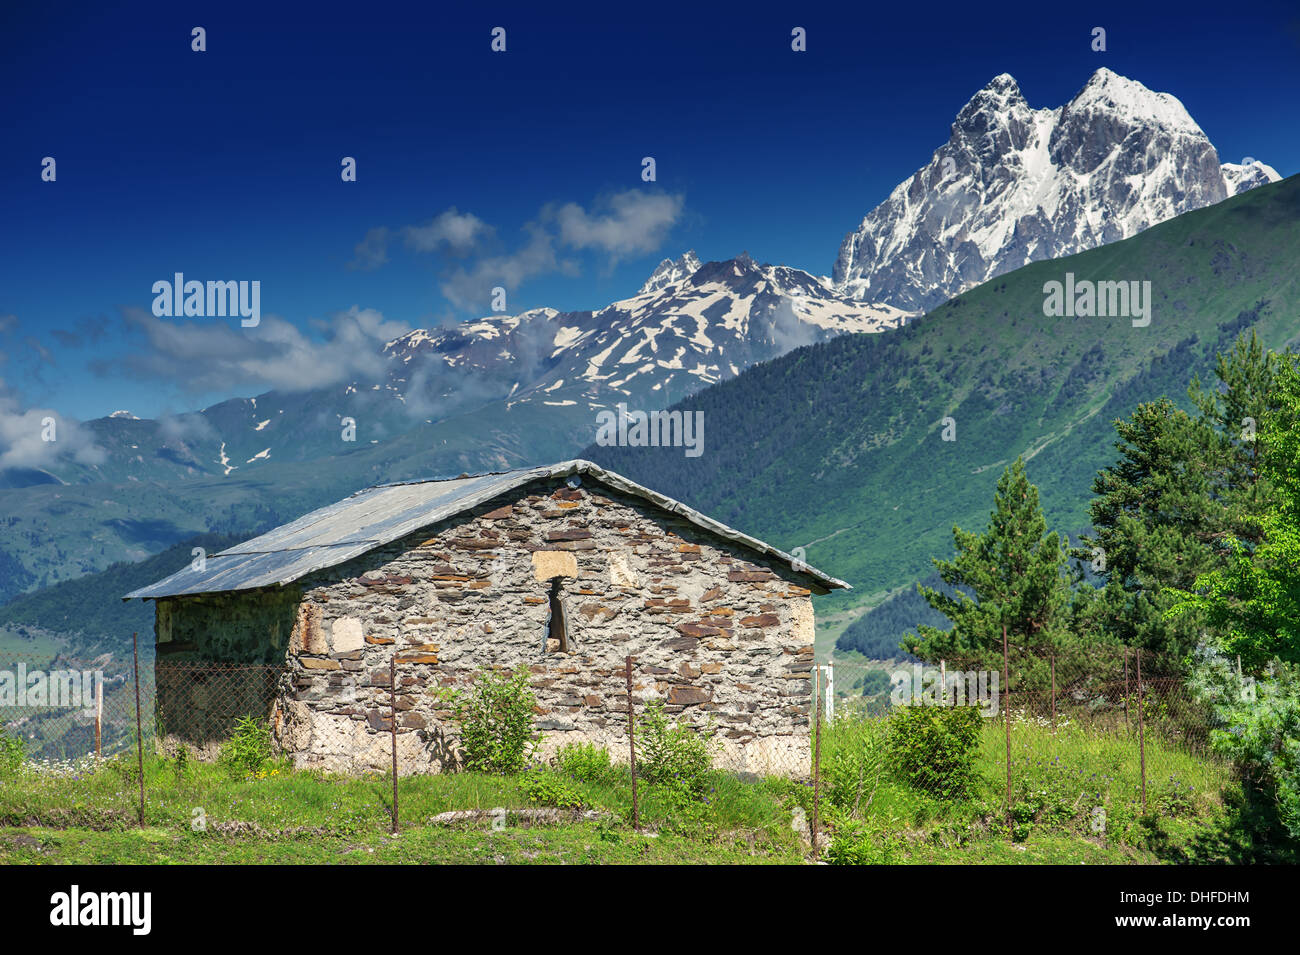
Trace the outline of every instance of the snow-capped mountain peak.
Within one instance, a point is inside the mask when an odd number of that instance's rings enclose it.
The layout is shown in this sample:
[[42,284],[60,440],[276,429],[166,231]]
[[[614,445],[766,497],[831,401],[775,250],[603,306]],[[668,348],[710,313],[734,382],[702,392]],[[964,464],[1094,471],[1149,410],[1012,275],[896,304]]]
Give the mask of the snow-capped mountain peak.
[[1231,196],[1239,194],[1261,185],[1279,181],[1282,177],[1274,168],[1257,160],[1250,159],[1240,164],[1234,163],[1224,163],[1222,167],[1224,181],[1227,195]]
[[957,114],[947,143],[934,152],[929,163],[896,188],[843,241],[831,277],[840,295],[914,311],[928,310],[972,286],[1033,261],[1063,256],[1122,239],[1167,219],[1277,178],[1264,164],[1221,166],[1215,148],[1176,98],[1103,68],[1096,71],[1069,102],[1058,108],[1030,108],[1013,76],[1001,73],[976,93]]
[[1107,68],[1097,70],[1064,108],[1064,113],[1090,113],[1121,117],[1142,124],[1156,124],[1170,130],[1180,130],[1199,137],[1204,135],[1180,101],[1170,94],[1151,90],[1139,82],[1122,76]]
[[677,284],[696,272],[702,264],[694,250],[689,250],[676,259],[664,259],[649,277],[640,289],[640,294],[647,294],[659,291],[668,286]]
[[995,77],[987,84],[973,95],[956,117],[955,125],[968,126],[972,124],[972,119],[981,114],[987,114],[995,116],[1013,113],[1021,109],[1029,109],[1017,82],[1010,74],[1004,73]]

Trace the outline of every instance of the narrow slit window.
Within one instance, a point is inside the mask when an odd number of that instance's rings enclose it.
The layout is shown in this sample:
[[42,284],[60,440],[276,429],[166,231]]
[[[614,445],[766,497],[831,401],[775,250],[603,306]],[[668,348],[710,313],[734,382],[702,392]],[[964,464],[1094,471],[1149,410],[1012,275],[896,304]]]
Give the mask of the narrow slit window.
[[551,578],[548,596],[549,610],[546,639],[546,652],[555,652],[568,653],[568,644],[567,629],[561,595],[562,577]]

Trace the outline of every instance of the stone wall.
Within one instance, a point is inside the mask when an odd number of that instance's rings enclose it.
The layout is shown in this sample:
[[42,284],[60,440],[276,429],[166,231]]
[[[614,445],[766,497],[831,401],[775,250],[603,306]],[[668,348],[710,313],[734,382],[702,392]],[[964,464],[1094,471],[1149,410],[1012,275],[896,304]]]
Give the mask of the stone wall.
[[[660,699],[677,718],[714,727],[722,747],[718,763],[737,770],[798,776],[808,773],[813,621],[810,592],[792,570],[702,531],[685,520],[590,481],[577,489],[556,481],[536,483],[346,563],[302,578],[288,642],[288,666],[272,716],[276,739],[300,766],[352,772],[389,767],[390,659],[397,654],[400,772],[429,772],[456,764],[457,753],[441,688],[468,688],[475,674],[489,668],[528,667],[538,699],[537,724],[547,735],[544,754],[571,740],[595,740],[626,761],[625,657],[634,656],[634,702]],[[548,579],[561,574],[569,652],[546,649]]]

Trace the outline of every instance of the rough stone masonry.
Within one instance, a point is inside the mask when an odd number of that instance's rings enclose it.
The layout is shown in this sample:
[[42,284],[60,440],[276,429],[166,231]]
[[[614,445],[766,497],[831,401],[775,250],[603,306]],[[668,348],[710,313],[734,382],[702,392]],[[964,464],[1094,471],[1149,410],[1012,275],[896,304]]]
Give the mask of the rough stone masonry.
[[[814,626],[810,591],[794,570],[640,499],[591,482],[577,487],[541,479],[335,567],[314,572],[287,586],[158,600],[156,630],[160,661],[191,660],[287,664],[263,711],[269,711],[276,743],[300,766],[345,773],[387,769],[390,764],[390,659],[397,657],[396,705],[401,774],[442,771],[457,765],[455,727],[442,689],[466,689],[483,669],[528,667],[537,697],[536,725],[545,735],[543,757],[568,741],[591,740],[609,747],[615,760],[627,761],[625,657],[634,657],[634,705],[658,698],[675,718],[714,728],[720,747],[716,764],[737,770],[799,777],[809,772],[809,717]],[[168,732],[184,736],[181,724],[199,725],[194,707],[231,705],[191,681],[159,682],[159,709]],[[558,575],[567,630],[567,653],[547,643],[550,580]]]

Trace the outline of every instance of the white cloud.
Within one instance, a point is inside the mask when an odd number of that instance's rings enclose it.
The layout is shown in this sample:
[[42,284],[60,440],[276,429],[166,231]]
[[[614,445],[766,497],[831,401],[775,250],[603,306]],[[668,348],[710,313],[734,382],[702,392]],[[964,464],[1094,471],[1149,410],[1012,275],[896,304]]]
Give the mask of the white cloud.
[[196,413],[168,414],[161,415],[158,419],[159,433],[165,443],[183,443],[204,440],[216,440],[219,436],[217,432],[202,414]]
[[[521,246],[509,251],[497,238],[496,230],[476,215],[450,207],[422,225],[408,225],[397,230],[410,250],[421,253],[440,253],[461,260],[443,264],[440,291],[456,309],[483,314],[489,307],[492,289],[499,286],[512,293],[529,279],[552,273],[578,275],[578,263],[559,254],[560,249],[601,252],[614,259],[657,251],[683,215],[684,196],[628,190],[596,204],[591,211],[574,202],[543,207],[536,218],[523,226],[526,238]],[[350,268],[371,269],[388,262],[387,248],[393,230],[381,226],[370,230],[356,249]]]
[[93,366],[99,374],[129,374],[173,382],[189,393],[226,392],[248,385],[291,392],[326,387],[361,377],[378,379],[388,366],[380,351],[384,343],[412,330],[408,324],[384,319],[378,311],[354,307],[315,324],[321,336],[315,339],[285,320],[267,315],[256,328],[245,329],[236,325],[211,321],[189,322],[157,317],[134,306],[122,309],[126,324],[141,340],[141,347],[116,363],[98,362]]
[[493,229],[472,213],[460,213],[454,206],[439,214],[426,225],[405,227],[402,232],[407,245],[416,251],[431,252],[447,249],[458,254],[470,253],[484,240],[493,235]]
[[491,290],[498,286],[512,292],[528,279],[557,271],[576,273],[576,265],[558,259],[552,236],[535,224],[527,226],[530,236],[525,245],[510,253],[479,258],[467,266],[458,266],[447,273],[440,287],[441,294],[456,307],[471,312],[486,313],[491,304]]
[[387,263],[388,259],[387,251],[389,231],[386,227],[377,227],[369,230],[363,240],[354,247],[354,259],[348,263],[348,269],[367,271],[374,270]]
[[[23,409],[17,398],[0,379],[0,468],[49,468],[62,459],[71,459],[83,465],[98,465],[106,460],[107,454],[96,445],[93,434],[78,422],[50,409],[34,408]],[[53,419],[53,441],[45,440],[49,432],[49,419]]]
[[668,232],[680,219],[683,208],[682,195],[656,194],[630,190],[613,196],[607,201],[608,211],[593,215],[575,203],[568,203],[553,212],[560,230],[559,237],[563,244],[579,249],[594,248],[616,257],[632,254],[653,252],[661,246]]

